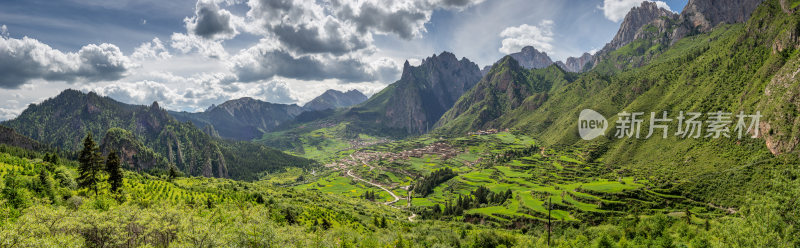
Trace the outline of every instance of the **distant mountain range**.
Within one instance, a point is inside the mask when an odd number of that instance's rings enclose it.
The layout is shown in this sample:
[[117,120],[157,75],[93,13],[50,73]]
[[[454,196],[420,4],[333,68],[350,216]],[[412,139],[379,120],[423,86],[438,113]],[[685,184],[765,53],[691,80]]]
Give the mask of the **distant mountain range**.
[[190,175],[244,179],[255,179],[259,173],[270,171],[279,171],[286,167],[306,167],[311,165],[312,161],[288,155],[276,150],[250,143],[224,141],[211,137],[189,122],[179,122],[155,102],[151,106],[132,105],[121,103],[107,97],[102,97],[92,92],[84,93],[74,90],[66,90],[57,96],[46,100],[39,104],[32,104],[16,118],[0,123],[40,143],[49,144],[64,151],[74,152],[81,148],[81,141],[89,132],[93,133],[97,142],[101,144],[104,153],[108,153],[111,149],[119,150],[128,169],[140,171],[166,171],[171,165]]
[[301,107],[295,104],[279,104],[266,102],[247,97],[228,101],[218,105],[213,105],[205,111],[195,113],[170,111],[169,113],[182,122],[190,121],[210,135],[223,138],[237,140],[250,140],[261,137],[264,133],[273,131],[281,125],[292,122],[295,118],[307,111],[318,111],[348,107],[364,101],[368,98],[359,91],[355,90],[344,92],[333,90],[329,90]]
[[328,90],[321,95],[313,99],[304,105],[305,109],[316,111],[348,107],[362,103],[368,99],[366,95],[357,90],[352,90],[345,92],[334,90],[330,89],[332,90]]

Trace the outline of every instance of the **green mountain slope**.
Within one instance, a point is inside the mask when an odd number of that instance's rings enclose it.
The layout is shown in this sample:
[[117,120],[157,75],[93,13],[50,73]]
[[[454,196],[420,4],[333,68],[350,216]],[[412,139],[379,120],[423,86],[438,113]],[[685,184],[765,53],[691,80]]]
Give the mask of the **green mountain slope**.
[[24,149],[33,150],[40,150],[46,148],[45,146],[33,140],[18,133],[12,129],[4,126],[0,126],[0,144],[3,144],[11,146],[19,147]]
[[206,133],[218,135],[223,138],[237,140],[251,140],[259,137],[265,132],[271,131],[275,129],[280,125],[293,120],[293,118],[304,112],[303,108],[294,104],[280,104],[265,102],[251,98],[247,97],[238,99],[227,101],[217,106],[213,106],[204,112],[193,113],[183,112],[168,112],[181,122],[190,121],[197,126],[209,131]]
[[[615,60],[607,60],[590,72],[582,74],[574,81],[561,88],[554,88],[547,100],[534,110],[519,108],[510,111],[497,118],[493,127],[512,128],[533,134],[547,145],[562,144],[577,144],[594,149],[593,157],[620,172],[629,171],[642,176],[656,176],[665,183],[681,183],[682,187],[691,187],[699,199],[735,204],[741,199],[730,195],[742,188],[764,187],[758,183],[764,173],[752,173],[783,164],[774,155],[788,152],[796,155],[797,150],[799,114],[797,69],[800,26],[800,16],[782,11],[778,1],[768,1],[758,8],[747,23],[717,26],[712,32],[684,38],[639,67],[629,67],[607,70]],[[644,139],[649,129],[649,113],[667,111],[672,119],[681,111],[707,113],[717,111],[752,114],[758,111],[763,115],[759,129],[760,139],[685,139],[671,135],[663,140],[658,130],[655,137]],[[580,140],[577,130],[578,114],[584,109],[593,109],[604,115],[611,122],[605,136],[588,142]],[[645,112],[641,138],[614,138],[617,112]],[[647,53],[652,49],[639,49],[641,41],[637,41],[610,53],[611,58]],[[669,130],[674,133],[678,124],[673,122]]]
[[137,106],[117,102],[107,97],[102,97],[90,92],[86,94],[73,90],[66,90],[56,97],[46,100],[40,104],[32,105],[18,117],[3,124],[16,129],[22,134],[40,142],[58,147],[66,151],[76,151],[80,145],[80,140],[91,131],[99,141],[103,140],[104,153],[112,148],[125,151],[123,160],[132,170],[166,170],[171,164],[189,175],[200,175],[210,177],[227,177],[241,179],[256,179],[259,173],[266,171],[276,171],[288,166],[305,167],[311,165],[311,161],[291,156],[272,149],[250,143],[220,141],[211,137],[190,123],[178,122],[156,103],[150,106]]
[[437,123],[437,132],[442,133],[458,134],[462,132],[500,127],[496,120],[503,115],[517,109],[521,109],[525,111],[531,111],[536,109],[547,100],[551,89],[557,89],[567,84],[575,78],[576,74],[566,72],[555,64],[546,68],[529,70],[519,65],[517,61],[510,56],[506,56],[492,67],[486,76],[474,87],[458,100],[452,109],[448,110]]

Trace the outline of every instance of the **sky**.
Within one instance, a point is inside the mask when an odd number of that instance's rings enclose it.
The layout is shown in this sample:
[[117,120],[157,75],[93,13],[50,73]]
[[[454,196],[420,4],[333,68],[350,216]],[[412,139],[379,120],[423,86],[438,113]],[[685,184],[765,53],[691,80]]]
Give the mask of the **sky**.
[[[31,103],[39,103],[69,88],[94,92],[129,104],[150,104],[157,100],[160,106],[170,110],[196,112],[231,99],[249,97],[270,102],[302,105],[329,89],[345,90],[356,89],[370,96],[399,79],[403,63],[419,64],[424,58],[447,51],[475,62],[482,68],[525,46],[533,46],[557,61],[598,50],[613,38],[626,13],[645,0],[169,0],[3,0],[0,4],[0,120],[13,119]],[[688,0],[657,1],[661,7],[680,12]]]

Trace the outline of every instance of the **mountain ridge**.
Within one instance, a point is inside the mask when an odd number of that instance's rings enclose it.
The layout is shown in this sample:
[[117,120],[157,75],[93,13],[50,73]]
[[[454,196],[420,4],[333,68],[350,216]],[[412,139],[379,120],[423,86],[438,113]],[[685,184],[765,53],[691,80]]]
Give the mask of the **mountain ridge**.
[[322,94],[303,105],[303,108],[314,111],[318,111],[330,109],[334,109],[353,106],[365,101],[369,98],[358,90],[350,90],[345,92],[329,89]]
[[165,171],[174,166],[190,175],[244,179],[255,179],[258,173],[271,170],[279,170],[287,166],[305,167],[311,165],[311,161],[291,156],[272,149],[252,144],[222,141],[211,137],[191,123],[177,121],[155,102],[149,106],[124,104],[107,97],[100,96],[93,92],[86,93],[69,89],[38,104],[32,104],[16,118],[1,123],[38,142],[53,145],[65,151],[74,152],[81,148],[81,141],[90,132],[95,135],[96,142],[100,142],[104,153],[108,153],[111,149],[126,151],[121,158],[128,169],[139,171]]

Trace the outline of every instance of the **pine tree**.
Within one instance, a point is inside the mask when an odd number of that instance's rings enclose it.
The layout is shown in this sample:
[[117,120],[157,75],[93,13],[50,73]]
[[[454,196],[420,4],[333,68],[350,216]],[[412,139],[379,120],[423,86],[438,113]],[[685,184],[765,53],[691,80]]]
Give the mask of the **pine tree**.
[[169,173],[169,180],[171,181],[176,178],[180,176],[180,175],[176,167],[174,166],[170,166]]
[[106,166],[105,170],[109,175],[108,181],[111,187],[111,191],[114,193],[118,192],[121,188],[123,183],[123,176],[120,164],[120,162],[117,151],[113,150],[109,152],[106,162]]
[[79,155],[79,159],[80,164],[78,168],[79,175],[78,182],[79,187],[84,188],[90,188],[94,190],[96,197],[98,193],[98,186],[101,167],[101,156],[98,148],[94,141],[91,133],[89,133],[83,141],[84,146]]
[[38,183],[38,189],[41,194],[47,197],[51,200],[55,200],[54,184],[52,178],[47,170],[40,170],[38,177],[39,182]]

